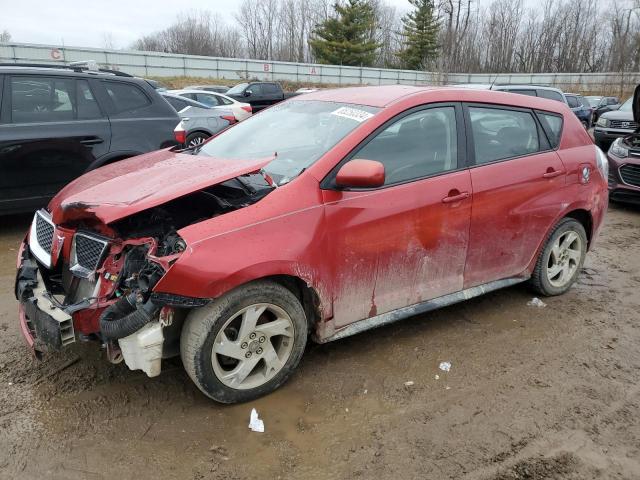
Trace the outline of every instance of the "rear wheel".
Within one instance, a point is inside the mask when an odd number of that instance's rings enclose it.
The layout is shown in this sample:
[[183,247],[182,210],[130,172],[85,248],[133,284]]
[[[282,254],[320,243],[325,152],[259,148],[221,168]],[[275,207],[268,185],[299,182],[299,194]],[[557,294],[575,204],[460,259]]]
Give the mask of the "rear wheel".
[[269,281],[258,281],[239,287],[206,306],[191,312],[185,322],[181,337],[181,356],[187,373],[202,392],[210,398],[223,403],[232,403],[248,401],[273,391],[289,378],[299,363],[306,344],[308,330],[306,317],[302,306],[296,297],[287,289],[279,284]]
[[564,218],[556,226],[548,238],[535,266],[531,279],[532,286],[539,293],[546,296],[558,295],[567,291],[576,280],[583,265],[586,254],[587,244],[587,237],[583,226],[573,218]]
[[207,134],[200,132],[196,132],[187,136],[185,143],[187,148],[196,147],[203,143],[211,136]]

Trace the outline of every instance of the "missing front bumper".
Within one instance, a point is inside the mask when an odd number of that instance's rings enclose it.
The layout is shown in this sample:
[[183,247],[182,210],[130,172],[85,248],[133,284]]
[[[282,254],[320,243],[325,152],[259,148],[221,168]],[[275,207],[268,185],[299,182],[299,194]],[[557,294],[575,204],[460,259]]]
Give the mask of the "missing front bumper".
[[24,246],[21,252],[22,261],[17,271],[15,293],[20,304],[19,311],[22,332],[29,346],[40,352],[46,352],[52,350],[59,350],[75,341],[75,335],[72,317],[52,302],[50,295],[46,289],[35,260],[29,256],[28,252]]

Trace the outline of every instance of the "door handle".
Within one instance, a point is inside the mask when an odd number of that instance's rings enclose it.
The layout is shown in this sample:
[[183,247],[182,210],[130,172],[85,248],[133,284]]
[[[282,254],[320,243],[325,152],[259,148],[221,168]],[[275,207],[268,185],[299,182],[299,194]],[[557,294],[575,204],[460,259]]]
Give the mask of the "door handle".
[[103,143],[103,139],[102,139],[98,137],[90,137],[82,139],[80,141],[81,144],[89,146],[98,144]]
[[458,191],[451,191],[448,196],[442,199],[442,203],[454,203],[460,201],[461,201],[470,197],[470,192],[466,192],[454,193]]
[[564,174],[565,172],[562,170],[556,170],[551,167],[549,167],[546,172],[546,173],[543,174],[543,178],[553,178]]

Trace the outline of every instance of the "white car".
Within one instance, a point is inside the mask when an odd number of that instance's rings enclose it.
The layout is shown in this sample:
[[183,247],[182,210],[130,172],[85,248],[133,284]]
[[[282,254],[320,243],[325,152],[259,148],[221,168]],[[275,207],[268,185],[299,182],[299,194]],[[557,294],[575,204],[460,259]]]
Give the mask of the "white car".
[[219,108],[232,111],[237,121],[241,121],[244,120],[252,115],[252,108],[250,104],[241,102],[222,94],[215,92],[191,89],[193,90],[182,89],[184,90],[169,90],[170,93],[194,100],[198,102],[214,108]]

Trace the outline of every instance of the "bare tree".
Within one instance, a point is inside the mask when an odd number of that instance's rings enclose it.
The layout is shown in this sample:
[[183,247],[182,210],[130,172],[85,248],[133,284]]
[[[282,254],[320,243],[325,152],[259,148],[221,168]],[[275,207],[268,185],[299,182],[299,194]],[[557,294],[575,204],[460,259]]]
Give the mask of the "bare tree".
[[0,43],[7,43],[11,41],[11,35],[8,30],[4,30],[0,32]]

